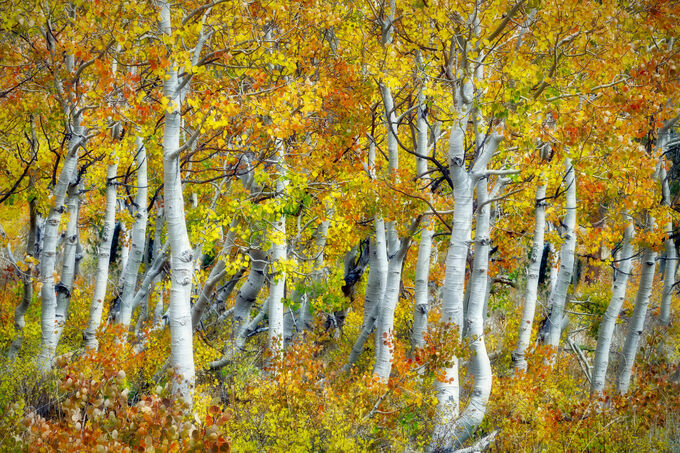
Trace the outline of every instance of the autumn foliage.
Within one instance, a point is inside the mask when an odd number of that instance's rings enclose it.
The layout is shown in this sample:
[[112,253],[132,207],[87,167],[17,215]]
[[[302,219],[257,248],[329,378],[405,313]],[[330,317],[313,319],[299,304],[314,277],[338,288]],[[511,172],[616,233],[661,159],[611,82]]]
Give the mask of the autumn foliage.
[[676,0],[412,0],[296,0],[138,1],[30,0],[0,4],[0,451],[589,451],[675,451],[680,449],[680,301],[677,283],[680,182],[680,6]]

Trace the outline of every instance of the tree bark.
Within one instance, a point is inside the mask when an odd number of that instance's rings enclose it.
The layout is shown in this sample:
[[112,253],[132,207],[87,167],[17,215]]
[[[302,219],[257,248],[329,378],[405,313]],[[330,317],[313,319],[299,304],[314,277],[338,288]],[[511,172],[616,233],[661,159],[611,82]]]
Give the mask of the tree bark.
[[56,327],[55,332],[57,345],[61,338],[68,314],[76,271],[78,259],[77,249],[79,236],[79,226],[80,196],[79,192],[80,188],[75,182],[69,187],[68,196],[67,210],[69,217],[65,234],[65,242],[61,272],[61,279],[57,287],[57,304],[55,313],[56,323]]
[[627,286],[628,278],[631,273],[632,267],[633,246],[632,241],[634,233],[634,226],[631,219],[624,232],[623,243],[620,258],[620,266],[615,278],[610,302],[601,322],[598,334],[598,338],[592,370],[591,390],[591,397],[597,397],[601,396],[604,390],[606,381],[606,376],[609,360],[612,339],[618,316],[624,303]]
[[[269,305],[269,347],[272,357],[281,358],[283,354],[284,343],[283,320],[283,301],[286,279],[286,273],[284,269],[278,269],[270,288]],[[284,195],[286,170],[285,165],[284,143],[277,139],[277,151],[276,164],[279,173],[276,185],[278,204],[282,211],[274,224],[274,233],[276,237],[272,242],[272,265],[283,266],[287,257],[286,224],[285,214],[282,208],[285,202]]]
[[[200,293],[197,301],[192,308],[192,325],[195,330],[209,304],[216,287],[219,282],[225,276],[226,266],[222,259],[217,259]],[[236,228],[239,222],[239,217],[234,217],[228,231],[220,254],[224,259],[228,259],[234,243]]]
[[[388,269],[384,222],[381,218],[375,218],[375,230],[376,236],[373,244],[369,247],[370,258],[368,282],[365,296],[364,313],[364,320],[361,331],[353,347],[344,370],[349,371],[359,358],[364,347],[365,343],[376,325],[379,315],[380,305],[385,294],[385,289],[387,285],[387,275]],[[368,285],[373,282],[372,286]]]
[[[385,294],[378,310],[376,337],[378,344],[376,351],[375,363],[373,372],[384,382],[388,381],[391,371],[393,358],[394,344],[393,332],[394,322],[394,315],[397,304],[399,300],[403,263],[410,244],[410,236],[398,241],[398,246],[388,261],[388,269],[387,282]],[[392,225],[390,229],[394,228]]]
[[[470,105],[459,101],[458,111],[459,115],[451,127],[448,150],[450,175],[453,185],[454,208],[452,230],[445,264],[446,268],[442,293],[442,321],[449,324],[452,331],[451,342],[458,342],[462,339],[463,316],[463,302],[465,290],[465,272],[468,250],[471,239],[473,208],[473,186],[465,167],[465,136],[469,115]],[[435,427],[432,438],[433,447],[449,442],[450,436],[450,427],[459,414],[458,357],[453,356],[449,367],[444,370],[443,379],[438,379],[435,384],[438,400]],[[463,86],[460,98],[471,99],[473,90],[472,81],[467,81]]]
[[64,209],[65,196],[75,174],[78,157],[78,151],[84,139],[82,135],[85,129],[80,126],[80,117],[75,117],[71,122],[69,145],[59,177],[53,191],[54,203],[45,222],[43,244],[40,256],[41,292],[41,350],[38,357],[38,366],[41,372],[45,373],[51,369],[57,345],[56,328],[56,311],[57,299],[55,289],[56,249],[58,241],[58,231]]
[[112,157],[115,160],[109,164],[107,171],[106,184],[106,203],[101,242],[100,241],[97,266],[95,277],[95,285],[90,310],[88,326],[83,334],[84,342],[84,346],[89,349],[98,349],[97,330],[100,326],[104,302],[106,295],[109,273],[111,248],[114,226],[115,228],[115,216],[117,201],[117,187],[114,181],[117,174],[118,162],[116,158]]
[[[664,325],[669,325],[671,320],[671,305],[676,272],[678,264],[678,258],[673,237],[673,224],[672,219],[670,215],[665,227],[666,238],[665,243],[666,259],[664,277],[664,282],[660,307],[660,322]],[[671,205],[670,191],[665,169],[662,162],[660,170],[660,178],[662,187],[663,201],[663,205],[670,209]],[[664,144],[662,151],[666,148]]]
[[[171,337],[171,349],[170,362],[175,375],[172,391],[185,401],[191,404],[195,378],[190,300],[192,285],[192,249],[187,232],[180,169],[180,150],[181,96],[176,63],[172,59],[166,74],[163,91],[169,102],[165,115],[163,142],[164,197],[166,215],[167,235],[171,253],[171,282],[169,308],[169,321]],[[172,33],[170,4],[166,1],[159,1],[160,9],[160,32],[169,37]]]
[[[625,341],[622,353],[616,384],[618,393],[623,394],[628,392],[634,361],[639,348],[640,339],[643,333],[644,325],[651,294],[656,264],[656,252],[650,249],[645,249],[641,259],[641,272],[640,281],[635,303],[634,311],[632,317],[629,322]],[[651,229],[653,229],[654,219],[650,218],[649,224]]]
[[428,216],[424,219],[424,223],[419,246],[414,286],[414,317],[412,339],[412,345],[414,349],[423,347],[425,343],[424,338],[424,334],[427,329],[427,325],[429,308],[429,276],[430,260],[432,248],[432,240],[434,235],[433,220]]
[[147,176],[147,165],[146,148],[141,138],[137,136],[136,141],[137,155],[136,153],[137,173],[137,192],[135,197],[136,213],[136,217],[132,232],[132,242],[129,255],[124,270],[123,268],[122,289],[120,299],[120,311],[116,321],[126,327],[130,325],[132,314],[132,300],[134,296],[139,272],[139,268],[144,255],[144,248],[145,244],[148,215],[146,206],[147,204],[147,189],[148,185]]
[[[33,298],[33,287],[32,276],[34,265],[30,263],[27,271],[22,275],[23,291],[23,295],[22,300],[15,310],[14,315],[14,325],[16,333],[15,338],[9,348],[7,356],[12,362],[20,352],[23,342],[25,323],[25,314],[30,306]],[[29,203],[29,230],[26,247],[26,255],[33,258],[36,254],[36,238],[38,227],[38,216],[36,208],[36,199],[32,197]]]
[[[154,315],[153,324],[156,328],[160,325],[164,310],[164,292],[162,284],[161,286],[162,278],[160,272],[153,280],[153,284],[156,289],[156,303],[154,309]],[[156,215],[156,219],[154,229],[153,255],[154,259],[159,256],[162,238],[162,229],[165,224],[164,211],[162,207],[158,207]]]
[[560,267],[556,285],[550,296],[549,304],[551,308],[549,320],[550,326],[547,340],[547,344],[556,348],[558,346],[562,330],[564,311],[567,293],[572,277],[574,262],[574,256],[576,244],[576,236],[575,232],[577,204],[576,201],[576,187],[575,172],[570,158],[565,158],[565,162],[566,174],[565,178],[566,192],[566,213],[564,222],[566,229],[564,236],[564,242],[561,248],[560,259]]
[[468,439],[480,424],[485,414],[492,386],[492,373],[484,339],[484,307],[488,277],[488,261],[490,245],[489,229],[490,217],[490,208],[488,200],[487,178],[480,178],[476,185],[477,199],[477,210],[475,240],[475,252],[470,281],[470,297],[465,324],[466,337],[471,341],[471,355],[469,368],[474,378],[474,385],[468,405],[453,426],[452,434],[454,447],[458,448]]
[[541,183],[537,188],[535,202],[535,223],[534,234],[531,257],[527,273],[527,279],[523,312],[519,327],[518,344],[512,356],[514,364],[514,368],[515,372],[522,371],[526,371],[527,365],[525,355],[531,339],[532,327],[537,299],[537,294],[542,254],[544,249],[545,219],[545,204],[546,187],[545,183]]

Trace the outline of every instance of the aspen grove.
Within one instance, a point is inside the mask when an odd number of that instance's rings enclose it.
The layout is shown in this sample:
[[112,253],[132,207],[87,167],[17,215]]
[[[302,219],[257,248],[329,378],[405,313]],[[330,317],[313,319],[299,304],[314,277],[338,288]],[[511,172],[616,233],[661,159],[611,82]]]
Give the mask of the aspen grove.
[[604,451],[680,451],[680,289],[677,278],[680,199],[680,6],[679,0],[157,0],[143,1],[23,0],[0,5],[0,451]]

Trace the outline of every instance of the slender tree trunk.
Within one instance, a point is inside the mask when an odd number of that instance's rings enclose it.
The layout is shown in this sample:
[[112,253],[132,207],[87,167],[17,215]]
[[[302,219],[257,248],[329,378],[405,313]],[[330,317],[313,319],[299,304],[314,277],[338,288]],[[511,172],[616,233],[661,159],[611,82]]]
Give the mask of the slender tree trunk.
[[535,209],[535,226],[531,257],[528,269],[524,304],[522,317],[520,323],[517,347],[512,355],[514,363],[515,372],[520,371],[526,371],[527,365],[525,354],[531,339],[532,327],[535,311],[540,270],[541,260],[544,248],[545,218],[545,201],[546,187],[545,183],[540,183],[536,190]]
[[[391,372],[394,346],[393,329],[395,308],[399,300],[403,262],[410,243],[410,238],[405,238],[401,241],[398,241],[398,245],[392,256],[388,259],[388,269],[387,282],[385,294],[379,308],[379,313],[377,323],[376,337],[378,342],[378,347],[376,353],[375,363],[373,373],[386,383],[389,378]],[[392,225],[390,230],[395,229]]]
[[[219,282],[223,279],[226,274],[226,267],[225,262],[221,259],[217,259],[200,293],[197,301],[192,308],[192,325],[195,330],[209,304],[216,287]],[[224,259],[228,259],[232,248],[234,244],[236,229],[239,222],[239,217],[234,217],[225,238],[221,253]]]
[[[320,223],[315,234],[315,249],[316,257],[312,274],[312,281],[319,283],[322,281],[325,275],[325,271],[323,267],[324,261],[324,251],[327,239],[328,231],[330,224],[330,220],[327,219]],[[304,330],[309,330],[311,327],[313,319],[313,311],[310,303],[309,302],[310,296],[307,294],[301,308],[300,325],[299,327]]]
[[373,329],[370,319],[374,310],[378,307],[384,296],[387,284],[387,254],[384,224],[382,218],[375,219],[375,230],[376,238],[372,239],[369,248],[369,271],[365,293],[364,308],[364,314],[362,328],[370,324],[370,329]]
[[[125,276],[125,270],[127,266],[130,250],[130,238],[131,232],[123,222],[120,222],[120,232],[118,244],[120,245],[120,252],[119,263],[117,267],[119,272],[118,277],[118,287],[123,287]],[[127,203],[121,203],[120,210],[129,210]],[[112,250],[112,255],[116,251]],[[110,264],[115,266],[115,262]]]
[[137,136],[136,140],[137,188],[137,192],[135,197],[136,213],[136,217],[132,232],[132,242],[130,250],[130,254],[123,269],[122,284],[122,289],[120,299],[120,310],[116,321],[126,327],[130,325],[132,314],[132,300],[134,296],[139,272],[139,268],[144,255],[147,223],[148,218],[147,207],[147,189],[148,185],[147,176],[147,165],[146,148],[141,138]]
[[606,376],[609,360],[612,339],[616,324],[617,319],[625,299],[628,279],[632,269],[633,246],[632,241],[634,233],[634,226],[632,220],[627,226],[624,232],[620,262],[620,266],[614,281],[611,300],[601,322],[598,334],[598,339],[593,364],[591,384],[591,397],[597,397],[601,396],[605,388]]
[[[371,275],[374,275],[373,279],[374,285],[370,287],[367,285],[365,299],[364,320],[360,334],[354,344],[346,365],[344,369],[347,371],[354,365],[360,356],[363,350],[365,343],[376,325],[379,315],[381,302],[384,297],[387,284],[387,278],[388,268],[384,221],[380,218],[375,218],[375,230],[376,236],[374,242],[370,247],[370,266],[368,279],[368,283],[371,283],[372,279]],[[369,299],[372,302],[367,306]]]
[[[23,295],[22,300],[15,310],[14,315],[14,325],[16,333],[15,338],[9,348],[7,356],[11,361],[15,360],[21,349],[23,342],[25,323],[25,314],[30,306],[33,298],[33,287],[32,276],[34,265],[30,263],[27,270],[22,276],[23,290]],[[33,258],[36,254],[36,238],[38,226],[38,217],[36,207],[36,198],[31,198],[29,202],[29,230],[26,247],[26,255]]]
[[550,296],[550,328],[547,340],[547,344],[557,348],[559,344],[560,337],[562,332],[564,310],[568,288],[571,282],[574,264],[574,256],[576,244],[576,236],[575,232],[577,203],[576,202],[576,182],[574,169],[570,158],[565,158],[565,162],[566,174],[565,178],[566,192],[566,213],[564,222],[566,229],[564,236],[564,242],[561,249],[560,266],[557,283]]
[[[663,325],[669,325],[671,318],[671,305],[674,283],[675,285],[675,275],[678,265],[678,258],[673,237],[673,225],[672,218],[669,218],[665,226],[666,239],[665,244],[666,257],[662,297],[660,307],[660,320]],[[670,208],[671,204],[670,191],[665,169],[662,162],[660,170],[660,178],[662,187],[663,199],[663,204]],[[665,149],[664,145],[661,150]]]
[[414,316],[412,340],[412,345],[414,349],[423,347],[425,343],[424,336],[427,326],[429,307],[429,274],[430,260],[432,248],[432,239],[434,235],[434,230],[432,226],[432,220],[428,215],[425,220],[421,236],[416,267],[414,297]]
[[98,256],[97,268],[95,276],[95,285],[90,310],[88,326],[83,334],[84,342],[84,346],[89,349],[98,349],[97,330],[100,325],[108,281],[109,273],[111,248],[114,226],[115,228],[115,216],[117,201],[117,187],[114,181],[117,174],[118,164],[117,158],[108,167],[106,181],[106,203],[102,235]]
[[[286,279],[286,272],[282,269],[278,269],[270,288],[269,305],[269,345],[271,356],[281,358],[283,355],[284,342],[283,321],[283,301]],[[286,223],[285,213],[282,211],[279,216],[274,225],[274,233],[277,237],[273,240],[272,251],[272,263],[276,266],[283,266],[287,256]],[[284,155],[284,144],[277,139],[277,152],[276,163],[279,173],[276,185],[277,197],[279,200],[278,205],[281,207],[285,203],[284,196],[285,183],[284,178],[286,173]]]
[[[643,333],[644,325],[651,294],[656,264],[656,252],[650,249],[645,249],[641,259],[641,271],[640,281],[633,314],[629,322],[625,342],[623,349],[616,383],[617,387],[617,391],[621,394],[627,393],[629,387],[634,361],[639,348],[640,339]],[[653,229],[654,219],[650,219],[650,229]]]
[[[422,348],[424,344],[424,333],[427,328],[429,305],[429,274],[432,245],[432,241],[434,234],[434,222],[430,216],[426,215],[423,220],[423,227],[419,245],[414,286],[414,305],[412,343],[412,349]],[[426,82],[423,81],[418,93],[418,105],[416,127],[416,170],[418,178],[423,182],[427,171],[427,161],[425,157],[428,152],[428,130],[426,114],[427,107],[424,92]],[[421,68],[423,64],[420,52],[418,52],[416,58],[417,69]]]
[[[160,273],[154,278],[153,283],[156,289],[156,303],[154,309],[154,318],[153,323],[156,328],[161,324],[162,317],[164,312],[164,290],[162,284],[162,277]],[[154,259],[159,256],[162,238],[162,230],[165,223],[163,208],[158,207],[156,215],[156,219],[154,228],[154,232],[153,255]]]
[[54,203],[49,213],[45,224],[42,250],[40,254],[41,294],[41,349],[38,359],[38,366],[42,373],[50,370],[56,350],[57,343],[56,328],[56,313],[57,299],[55,289],[56,249],[58,241],[58,231],[64,209],[64,203],[67,190],[75,175],[79,148],[82,144],[83,129],[80,125],[80,118],[76,117],[72,120],[70,133],[71,137],[69,145],[59,177],[53,191]]
[[470,360],[470,370],[474,378],[474,385],[469,403],[454,425],[452,434],[454,447],[459,447],[469,438],[482,421],[485,414],[492,386],[492,373],[484,339],[484,320],[483,316],[485,299],[488,282],[488,261],[490,245],[489,229],[490,217],[490,208],[488,200],[487,178],[480,178],[476,185],[477,197],[477,217],[475,237],[475,253],[470,280],[470,297],[465,324],[466,336],[471,342],[472,353]]
[[170,245],[167,241],[159,251],[147,270],[132,301],[133,310],[148,296],[150,292],[160,281],[160,276],[163,272],[163,268],[167,261],[167,252]]
[[264,271],[267,264],[267,258],[265,253],[257,248],[250,251],[250,271],[244,283],[237,294],[234,307],[233,320],[234,324],[233,331],[237,337],[250,316],[250,313],[259,293],[264,285],[265,277]]
[[69,216],[64,240],[65,242],[61,272],[61,279],[57,287],[57,304],[55,316],[57,322],[55,332],[57,345],[61,338],[68,314],[76,271],[78,260],[77,250],[79,233],[79,224],[80,198],[78,185],[74,183],[69,187],[68,195],[67,211]]

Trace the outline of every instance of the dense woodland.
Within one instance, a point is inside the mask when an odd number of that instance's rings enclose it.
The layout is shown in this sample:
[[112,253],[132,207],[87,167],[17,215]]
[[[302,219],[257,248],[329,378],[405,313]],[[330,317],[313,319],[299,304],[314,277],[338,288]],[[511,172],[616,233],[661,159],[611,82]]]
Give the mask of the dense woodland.
[[680,178],[680,3],[676,0],[200,0],[107,2],[99,0],[1,1],[0,6],[0,451],[533,451],[680,451],[680,305],[677,286]]

